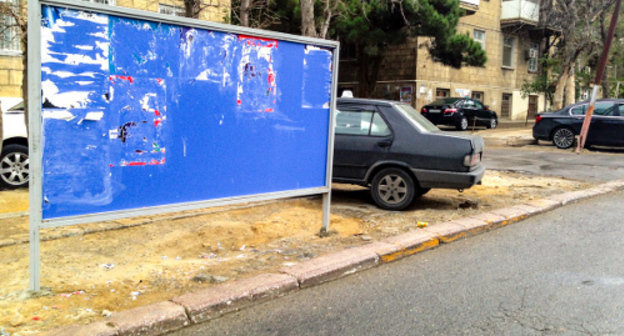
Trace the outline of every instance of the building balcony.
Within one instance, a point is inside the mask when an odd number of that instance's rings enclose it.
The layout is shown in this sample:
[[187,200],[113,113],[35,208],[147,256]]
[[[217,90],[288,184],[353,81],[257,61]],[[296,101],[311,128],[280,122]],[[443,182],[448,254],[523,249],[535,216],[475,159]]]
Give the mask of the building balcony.
[[479,8],[479,6],[480,0],[460,0],[460,7],[464,9],[466,11],[466,15],[471,15],[475,13]]
[[502,8],[500,21],[502,28],[515,27],[529,25],[527,26],[534,27],[538,25],[539,21],[540,8],[538,0],[502,0]]

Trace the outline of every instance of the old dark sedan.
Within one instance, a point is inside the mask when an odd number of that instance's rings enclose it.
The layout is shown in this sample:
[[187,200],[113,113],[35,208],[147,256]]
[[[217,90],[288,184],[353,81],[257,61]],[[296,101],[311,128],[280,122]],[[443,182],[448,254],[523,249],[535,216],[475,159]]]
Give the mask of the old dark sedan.
[[[544,113],[537,116],[533,130],[533,137],[537,140],[541,140],[552,141],[555,146],[562,149],[570,148],[575,143],[577,134],[579,135],[589,102],[583,102],[574,104],[555,112]],[[609,146],[624,146],[624,99],[604,99],[596,102],[595,108],[586,141],[586,145]]]
[[421,196],[432,188],[446,188],[461,189],[468,188],[480,182],[485,170],[481,162],[484,146],[483,139],[478,136],[465,136],[442,132],[408,104],[390,101],[361,99],[346,99],[342,98],[337,101],[333,171],[333,181],[360,185],[370,187],[372,198],[379,207],[391,210],[401,210],[410,205],[415,197]]
[[435,125],[445,125],[454,126],[459,130],[465,130],[472,125],[479,126],[484,126],[488,128],[495,128],[498,124],[497,114],[488,107],[478,100],[467,98],[441,98],[421,108],[421,114],[423,115]]

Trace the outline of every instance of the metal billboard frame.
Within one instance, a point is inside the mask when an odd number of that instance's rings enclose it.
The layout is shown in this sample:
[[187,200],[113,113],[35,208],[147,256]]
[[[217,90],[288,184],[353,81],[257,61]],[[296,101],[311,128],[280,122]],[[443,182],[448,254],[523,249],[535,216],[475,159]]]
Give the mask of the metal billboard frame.
[[[185,17],[179,17],[135,9],[101,4],[77,0],[37,0],[28,2],[28,46],[27,50],[28,64],[27,78],[28,82],[29,150],[29,163],[30,167],[29,178],[29,204],[30,275],[29,290],[40,291],[40,229],[111,220],[143,215],[153,215],[216,206],[322,194],[323,213],[321,233],[328,233],[329,227],[334,137],[334,125],[338,76],[339,42],[237,26],[223,24]],[[234,34],[247,35],[326,47],[333,49],[327,146],[326,175],[325,186],[321,187],[230,197],[201,201],[180,203],[90,214],[46,219],[42,220],[43,182],[43,139],[41,103],[41,9],[42,5],[47,5],[122,17],[217,31]]]

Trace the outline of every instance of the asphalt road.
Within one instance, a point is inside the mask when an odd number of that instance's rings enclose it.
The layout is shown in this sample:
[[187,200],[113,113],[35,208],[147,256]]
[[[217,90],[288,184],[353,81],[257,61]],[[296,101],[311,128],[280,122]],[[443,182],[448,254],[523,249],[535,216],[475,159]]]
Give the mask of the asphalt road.
[[582,154],[578,155],[569,150],[551,150],[554,146],[528,146],[519,148],[501,147],[495,147],[487,148],[484,157],[484,163],[487,169],[505,170],[549,176],[557,176],[581,180],[598,182],[624,178],[624,152],[620,151],[598,150],[586,151]]
[[569,205],[510,226],[428,251],[342,279],[271,301],[174,334],[178,336],[187,335],[624,335],[624,228],[621,224],[623,191]]

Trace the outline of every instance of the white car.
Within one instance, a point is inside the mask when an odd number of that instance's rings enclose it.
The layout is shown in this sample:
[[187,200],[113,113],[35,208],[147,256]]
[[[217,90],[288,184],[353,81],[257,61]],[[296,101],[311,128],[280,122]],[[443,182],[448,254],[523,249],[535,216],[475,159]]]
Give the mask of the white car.
[[23,103],[22,98],[4,97],[0,97],[0,109],[2,110],[3,126],[3,135],[2,150],[0,156],[0,189],[25,187],[28,185],[29,173],[28,143],[27,136],[27,129],[25,124]]

